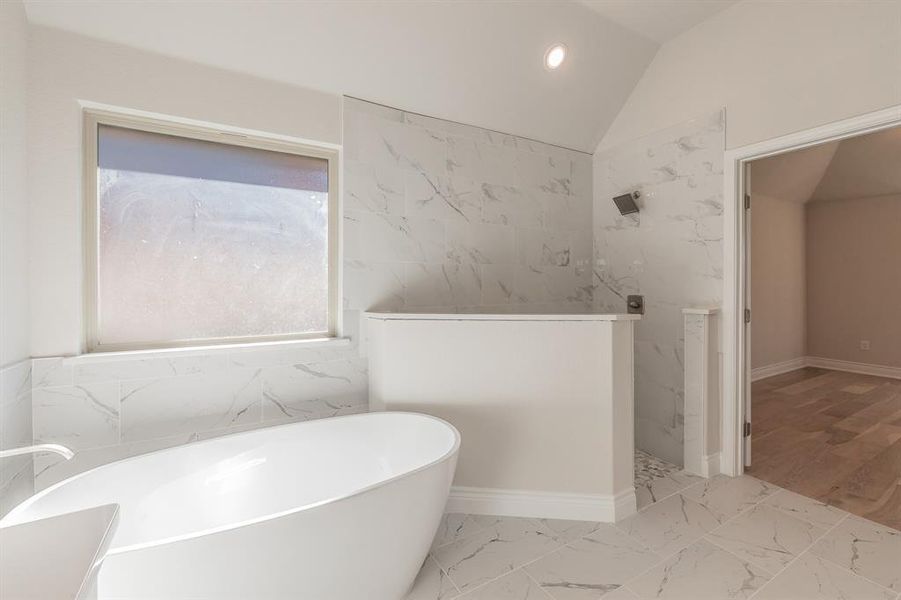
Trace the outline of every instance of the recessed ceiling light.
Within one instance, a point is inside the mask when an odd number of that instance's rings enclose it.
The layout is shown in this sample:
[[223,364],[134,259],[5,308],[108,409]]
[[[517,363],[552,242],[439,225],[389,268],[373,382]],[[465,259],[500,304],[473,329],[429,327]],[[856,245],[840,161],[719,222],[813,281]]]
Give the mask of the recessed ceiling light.
[[553,70],[559,68],[563,62],[566,56],[566,47],[562,44],[553,44],[547,51],[545,55],[545,66],[549,69]]

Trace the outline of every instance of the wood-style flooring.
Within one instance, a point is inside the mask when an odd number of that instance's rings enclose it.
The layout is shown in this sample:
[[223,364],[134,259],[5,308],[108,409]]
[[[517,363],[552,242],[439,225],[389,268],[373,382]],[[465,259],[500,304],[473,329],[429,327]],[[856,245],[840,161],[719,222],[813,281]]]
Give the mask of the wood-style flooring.
[[800,494],[817,499],[873,521],[901,530],[901,380],[813,368],[805,368],[752,383],[752,464],[749,474]]

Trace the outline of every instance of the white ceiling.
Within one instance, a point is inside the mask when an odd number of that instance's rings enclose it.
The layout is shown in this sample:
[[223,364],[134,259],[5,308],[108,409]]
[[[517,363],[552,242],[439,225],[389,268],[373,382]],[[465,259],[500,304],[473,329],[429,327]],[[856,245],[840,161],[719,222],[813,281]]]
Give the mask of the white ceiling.
[[878,132],[858,136],[752,162],[751,183],[752,193],[766,195],[777,199],[800,203],[823,201],[856,199],[894,194],[901,194],[901,127],[895,127]]
[[[455,0],[435,2],[406,0],[375,2],[364,0],[219,0],[212,2],[73,0],[26,0],[29,22],[184,59],[328,92],[355,96],[408,110],[512,133],[590,152],[612,122],[659,46],[576,2],[555,0],[522,2]],[[556,41],[568,45],[568,59],[558,71],[550,72],[543,67],[543,52]],[[691,7],[692,21],[700,15]]]
[[666,42],[738,1],[736,0],[580,0],[586,5],[606,18],[659,44]]
[[756,161],[751,164],[750,186],[753,194],[765,195],[775,199],[796,203],[806,203],[810,199],[830,164],[838,147],[839,142],[831,142],[804,149]]

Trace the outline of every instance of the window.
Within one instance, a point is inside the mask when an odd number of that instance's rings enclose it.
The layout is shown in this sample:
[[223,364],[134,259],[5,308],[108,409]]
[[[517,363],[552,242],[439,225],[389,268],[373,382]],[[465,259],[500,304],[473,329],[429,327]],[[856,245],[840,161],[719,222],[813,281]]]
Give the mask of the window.
[[86,334],[88,351],[128,350],[334,336],[337,292],[336,153],[330,150],[110,114],[86,112]]

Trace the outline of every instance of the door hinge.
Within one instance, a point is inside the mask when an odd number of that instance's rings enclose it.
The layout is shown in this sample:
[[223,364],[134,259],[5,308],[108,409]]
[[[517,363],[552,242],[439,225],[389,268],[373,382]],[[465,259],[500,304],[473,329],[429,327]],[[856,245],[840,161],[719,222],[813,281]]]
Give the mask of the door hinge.
[[750,194],[746,194],[744,198],[744,206],[746,210],[751,208],[751,198]]
[[751,433],[751,423],[746,421],[744,424],[743,431],[743,436],[746,437],[750,437]]
[[751,310],[747,308],[746,308],[744,312],[744,317],[745,323],[750,323],[751,321]]

